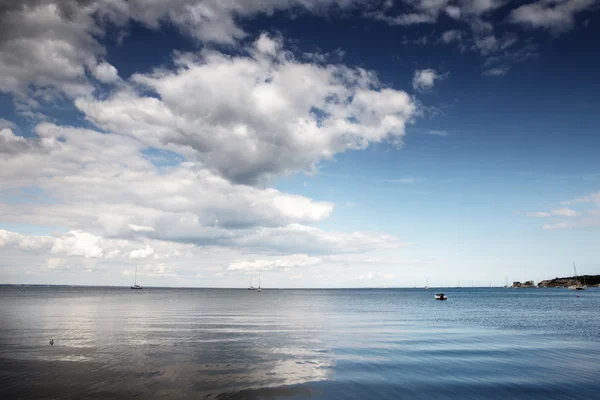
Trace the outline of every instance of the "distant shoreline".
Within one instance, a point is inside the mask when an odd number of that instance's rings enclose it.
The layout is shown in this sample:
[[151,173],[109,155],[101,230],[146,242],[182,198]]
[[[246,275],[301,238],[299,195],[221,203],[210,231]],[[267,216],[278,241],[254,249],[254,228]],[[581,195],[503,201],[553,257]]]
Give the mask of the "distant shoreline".
[[600,285],[600,275],[584,275],[577,277],[566,277],[556,278],[548,280],[544,280],[538,283],[538,287],[567,287],[578,283],[584,284],[584,283],[588,286],[596,286]]

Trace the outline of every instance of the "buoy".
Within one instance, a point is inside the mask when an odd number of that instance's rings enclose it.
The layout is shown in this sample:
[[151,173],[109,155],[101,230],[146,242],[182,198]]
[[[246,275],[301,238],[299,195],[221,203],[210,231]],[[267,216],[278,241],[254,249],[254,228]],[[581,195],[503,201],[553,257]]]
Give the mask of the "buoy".
[[54,344],[54,340],[52,338],[49,343],[51,346]]

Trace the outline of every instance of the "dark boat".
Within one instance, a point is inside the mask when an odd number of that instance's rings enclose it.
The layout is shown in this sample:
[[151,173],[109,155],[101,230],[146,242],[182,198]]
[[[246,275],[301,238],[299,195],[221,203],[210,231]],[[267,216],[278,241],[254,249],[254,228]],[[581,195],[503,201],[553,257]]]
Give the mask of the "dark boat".
[[129,288],[133,289],[140,290],[143,288],[139,285],[137,285],[137,265],[136,267],[134,281],[134,285]]
[[437,293],[439,294],[435,294],[435,300],[447,300],[448,297],[443,293]]

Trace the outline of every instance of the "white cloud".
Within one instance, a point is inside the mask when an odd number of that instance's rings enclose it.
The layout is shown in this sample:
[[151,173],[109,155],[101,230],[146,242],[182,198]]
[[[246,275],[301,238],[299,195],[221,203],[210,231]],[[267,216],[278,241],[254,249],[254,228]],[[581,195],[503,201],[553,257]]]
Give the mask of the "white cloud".
[[528,217],[545,218],[551,217],[560,218],[557,222],[544,224],[542,228],[546,230],[555,230],[571,228],[590,228],[600,226],[600,199],[600,192],[596,192],[585,196],[566,201],[561,202],[562,206],[570,205],[579,207],[578,210],[567,207],[562,207],[546,212],[534,212],[526,213]]
[[71,97],[90,94],[94,87],[87,82],[85,65],[95,63],[95,59],[105,51],[94,36],[101,34],[90,15],[93,7],[86,5],[71,7],[67,4],[57,4],[50,2],[24,2],[13,7],[9,5],[0,9],[0,24],[2,28],[0,35],[0,91],[13,95],[21,112],[26,115],[36,115],[31,110],[36,108],[39,101],[49,101],[64,93]]
[[414,89],[421,92],[427,91],[432,89],[436,80],[444,79],[444,75],[438,74],[435,70],[431,69],[425,69],[421,70],[416,70],[413,76],[412,84]]
[[576,226],[576,224],[575,223],[565,222],[558,222],[560,223],[549,224],[545,224],[543,225],[543,229],[548,230],[552,230],[565,229],[570,228]]
[[491,76],[502,76],[506,75],[509,71],[510,70],[507,66],[503,66],[501,67],[497,67],[489,69],[484,71],[484,75]]
[[298,62],[266,35],[262,35],[248,51],[248,56],[231,57],[215,51],[203,51],[200,55],[178,54],[175,62],[180,67],[175,71],[158,70],[151,74],[135,75],[133,81],[158,93],[158,98],[138,95],[130,88],[119,91],[107,100],[78,99],[75,104],[95,124],[107,130],[137,137],[149,145],[178,151],[190,158],[197,159],[226,178],[238,182],[253,184],[273,175],[302,171],[312,172],[317,161],[332,158],[335,154],[351,149],[362,149],[375,142],[393,138],[396,142],[403,137],[405,124],[415,115],[416,105],[410,96],[402,91],[382,88],[373,72],[336,65],[323,66]]
[[[179,226],[193,230],[285,225],[293,222],[310,223],[327,218],[333,210],[333,203],[317,202],[302,196],[283,193],[275,189],[262,189],[233,184],[189,161],[161,172],[143,157],[139,143],[128,138],[81,129],[61,127],[50,124],[40,124],[36,129],[41,138],[24,139],[6,130],[0,132],[0,152],[8,154],[0,160],[0,188],[37,185],[56,201],[37,205],[34,210],[20,212],[7,218],[29,223],[45,223],[87,229],[92,226],[109,235],[129,235],[133,234],[160,235],[159,227]],[[0,204],[0,208],[9,209],[32,208],[26,205],[12,204]]]
[[[66,254],[100,258],[109,256],[101,245],[95,245],[98,236],[126,239],[154,239],[207,246],[212,245],[263,252],[321,254],[369,251],[388,248],[400,248],[403,244],[395,237],[381,234],[329,232],[306,225],[329,217],[333,209],[333,203],[315,201],[306,197],[283,193],[275,189],[234,184],[192,162],[185,162],[160,171],[143,156],[140,142],[127,137],[44,123],[36,126],[37,138],[22,138],[9,131],[1,133],[6,141],[0,141],[0,151],[6,155],[0,159],[0,190],[35,186],[41,193],[39,202],[34,204],[20,202],[0,203],[3,222],[65,227],[74,231],[91,231],[96,237],[74,234],[70,241],[63,240],[55,245],[56,250]],[[139,248],[126,250],[118,248],[122,254],[140,255]]]
[[525,214],[528,215],[526,216],[538,218],[548,217],[552,214],[548,212],[529,212]]
[[327,13],[344,8],[354,8],[360,1],[348,0],[340,2],[333,0],[295,0],[282,2],[278,0],[248,1],[242,0],[184,0],[174,1],[118,0],[72,0],[68,1],[50,0],[8,1],[0,7],[0,91],[13,95],[19,112],[26,117],[45,119],[44,115],[36,111],[41,102],[51,102],[64,95],[70,98],[92,94],[95,85],[88,79],[88,73],[102,83],[113,83],[118,81],[117,71],[113,66],[101,60],[107,51],[101,41],[107,37],[106,27],[111,27],[117,30],[126,30],[132,20],[151,29],[158,29],[164,24],[174,25],[183,33],[201,41],[232,45],[248,35],[237,24],[237,19],[252,17],[259,14],[270,14],[279,10],[299,10],[312,13]]
[[565,205],[583,203],[596,203],[594,204],[600,205],[600,192],[595,192],[583,197],[561,202],[561,204]]
[[392,179],[387,179],[383,181],[387,183],[404,184],[412,184],[418,181],[419,180],[412,177],[402,177],[404,178]]
[[103,83],[114,83],[119,81],[118,73],[116,68],[107,62],[103,61],[92,68],[92,72],[94,76],[98,80]]
[[265,271],[275,269],[279,269],[299,267],[310,266],[319,264],[323,262],[321,258],[309,256],[305,254],[295,254],[291,255],[268,259],[248,260],[242,260],[234,261],[228,268],[228,270],[235,271]]
[[462,13],[460,8],[455,6],[448,6],[445,8],[445,12],[451,17],[455,19],[460,19]]
[[559,209],[552,210],[552,215],[559,216],[568,217],[572,217],[580,215],[574,210],[567,208],[561,208]]
[[527,213],[527,216],[540,218],[541,217],[557,216],[566,217],[574,217],[579,215],[580,214],[576,211],[565,207],[562,208],[553,210],[549,212],[531,212]]
[[518,7],[511,12],[509,19],[511,22],[535,28],[542,28],[557,32],[563,32],[572,28],[575,23],[575,15],[586,10],[590,10],[598,4],[593,0],[538,0],[538,1]]
[[437,136],[448,136],[449,134],[447,131],[443,130],[430,130],[426,132],[427,134]]
[[155,253],[153,248],[147,245],[143,248],[139,248],[141,249],[134,250],[129,253],[129,258],[134,259],[143,259],[151,256]]
[[386,8],[366,14],[376,19],[384,21],[391,25],[408,25],[430,23],[436,23],[440,17],[445,14],[456,20],[478,18],[497,9],[507,3],[507,0],[460,0],[456,1],[446,0],[404,0],[402,3],[405,12],[399,15],[391,15],[387,12],[392,8]]
[[459,42],[463,39],[464,35],[464,32],[460,30],[449,30],[442,33],[441,40],[446,43]]
[[[12,130],[16,128],[16,125],[10,121],[6,120],[7,119],[0,118],[0,132],[1,132],[5,129],[9,129]],[[1,136],[1,133],[0,134]]]

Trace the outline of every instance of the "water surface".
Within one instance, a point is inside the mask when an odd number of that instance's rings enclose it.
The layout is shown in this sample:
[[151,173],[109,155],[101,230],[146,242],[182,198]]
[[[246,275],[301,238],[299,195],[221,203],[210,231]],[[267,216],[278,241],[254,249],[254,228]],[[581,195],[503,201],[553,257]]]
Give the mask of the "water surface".
[[138,292],[126,288],[0,287],[0,395],[4,398],[79,398],[255,399],[296,398],[352,399],[600,399],[600,289],[591,289],[577,294],[563,289],[445,289],[449,301],[433,301],[434,290],[410,289],[359,290],[264,290],[261,294],[255,291],[215,289],[146,289]]

